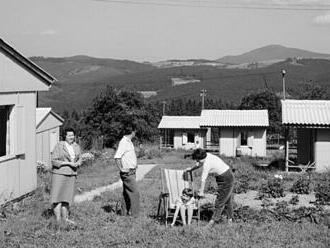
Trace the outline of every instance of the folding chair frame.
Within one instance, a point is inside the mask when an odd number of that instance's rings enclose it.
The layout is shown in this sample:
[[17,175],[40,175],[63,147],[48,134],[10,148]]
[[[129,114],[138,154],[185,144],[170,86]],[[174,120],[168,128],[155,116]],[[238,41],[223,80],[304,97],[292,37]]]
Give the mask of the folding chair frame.
[[[165,222],[165,226],[167,227],[168,218],[173,217],[174,214],[171,213],[171,210],[176,210],[174,209],[169,207],[170,202],[169,201],[170,193],[166,192],[165,185],[163,181],[164,177],[165,179],[165,174],[163,177],[164,171],[161,167],[160,171],[161,179],[161,184],[162,190],[159,196],[159,200],[157,213],[157,217],[161,219],[161,220]],[[197,216],[193,214],[193,219],[197,219],[197,225],[199,225],[200,219],[200,207],[198,199],[200,198],[195,194],[193,175],[191,171],[186,173],[188,173],[188,181],[190,177],[190,180],[192,185],[192,189],[194,193],[194,197],[196,201],[196,209],[194,209],[194,212],[197,212]],[[161,214],[161,210],[162,206],[164,210],[164,212],[165,213]]]

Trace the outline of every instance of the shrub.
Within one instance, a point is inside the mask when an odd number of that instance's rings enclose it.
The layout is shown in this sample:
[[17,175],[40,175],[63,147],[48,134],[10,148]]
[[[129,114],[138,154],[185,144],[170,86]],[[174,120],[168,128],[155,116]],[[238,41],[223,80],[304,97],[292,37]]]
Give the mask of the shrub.
[[272,178],[274,179],[270,179],[262,184],[259,189],[258,198],[261,199],[269,197],[276,198],[283,197],[285,196],[284,191],[284,186],[282,180],[283,179],[277,178]]
[[309,194],[311,191],[311,183],[309,178],[301,177],[295,182],[294,183],[292,187],[291,187],[290,191],[297,194]]
[[321,205],[330,205],[330,182],[328,179],[327,181],[323,181],[317,184],[317,185],[315,188],[315,192],[316,202]]
[[289,204],[296,205],[299,203],[299,196],[298,195],[294,195],[294,197],[293,195],[289,202]]
[[235,182],[234,189],[234,193],[238,194],[243,193],[244,193],[248,192],[249,188],[249,177],[246,175],[242,175],[239,180],[236,180]]

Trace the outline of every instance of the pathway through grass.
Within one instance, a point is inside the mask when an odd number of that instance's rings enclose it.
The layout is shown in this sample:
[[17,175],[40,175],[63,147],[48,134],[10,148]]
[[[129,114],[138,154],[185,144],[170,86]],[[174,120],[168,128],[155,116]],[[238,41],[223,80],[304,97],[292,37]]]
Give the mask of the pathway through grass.
[[[95,189],[75,196],[74,201],[77,203],[83,202],[84,201],[93,200],[94,197],[99,195],[104,192],[114,190],[122,186],[122,181],[120,180],[110,185],[109,185],[101,187]],[[141,164],[143,165],[139,165],[136,176],[137,180],[138,181],[142,180],[145,175],[152,169],[156,166],[158,165],[154,164]]]

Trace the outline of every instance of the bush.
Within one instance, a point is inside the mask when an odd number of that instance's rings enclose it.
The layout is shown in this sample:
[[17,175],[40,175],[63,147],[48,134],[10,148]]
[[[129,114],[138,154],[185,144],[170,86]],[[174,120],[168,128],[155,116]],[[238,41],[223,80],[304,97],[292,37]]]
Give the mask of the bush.
[[296,205],[299,203],[299,196],[298,195],[294,195],[294,197],[293,195],[289,202],[289,204]]
[[249,177],[246,175],[242,175],[239,180],[236,180],[235,182],[234,189],[234,193],[238,194],[243,193],[244,193],[248,192],[249,188]]
[[261,199],[269,197],[276,198],[283,197],[285,196],[284,191],[283,179],[275,178],[274,179],[270,179],[262,184],[260,188],[259,187],[258,199]]
[[318,183],[314,190],[315,190],[315,192],[316,202],[321,205],[330,205],[330,181],[328,180],[324,181],[323,181],[319,183]]
[[301,177],[295,182],[294,183],[292,187],[291,187],[290,191],[297,194],[309,194],[311,191],[311,183],[309,178]]

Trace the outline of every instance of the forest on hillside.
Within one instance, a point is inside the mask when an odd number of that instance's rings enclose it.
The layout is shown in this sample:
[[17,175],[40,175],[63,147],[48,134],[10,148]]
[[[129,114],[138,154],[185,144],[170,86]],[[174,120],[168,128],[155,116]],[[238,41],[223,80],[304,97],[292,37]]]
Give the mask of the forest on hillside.
[[[102,146],[109,147],[113,147],[122,136],[122,132],[127,124],[134,125],[137,129],[137,137],[140,142],[152,142],[158,139],[158,132],[157,127],[162,116],[165,115],[177,115],[196,116],[200,115],[202,105],[200,101],[185,98],[179,99],[173,99],[167,103],[159,101],[151,102],[145,102],[141,94],[135,91],[123,90],[118,90],[108,86],[106,90],[93,99],[93,102],[87,109],[80,112],[74,110],[70,112],[66,109],[61,115],[66,120],[62,128],[71,127],[75,128],[84,148],[92,148],[100,137],[102,140]],[[240,103],[236,105],[232,103],[223,101],[220,99],[216,100],[210,99],[205,100],[204,109],[267,109],[269,114],[269,121],[270,125],[268,129],[268,134],[283,134],[283,127],[281,124],[281,96],[268,88],[244,95]],[[294,91],[289,91],[287,97],[298,99],[330,99],[329,95],[326,88],[314,83],[303,83]]]

